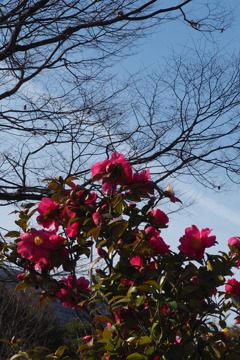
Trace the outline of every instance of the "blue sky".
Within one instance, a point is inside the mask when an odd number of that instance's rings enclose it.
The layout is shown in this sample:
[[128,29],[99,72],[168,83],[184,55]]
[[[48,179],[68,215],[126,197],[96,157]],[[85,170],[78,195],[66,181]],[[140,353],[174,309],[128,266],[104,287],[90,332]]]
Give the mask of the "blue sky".
[[[193,224],[201,228],[209,228],[213,229],[212,234],[216,235],[219,244],[215,249],[222,250],[227,250],[227,239],[233,236],[240,236],[240,203],[239,190],[227,180],[230,190],[213,192],[196,183],[187,184],[177,183],[170,183],[174,188],[176,195],[180,197],[183,202],[187,202],[192,199],[195,203],[179,213],[177,212],[170,215],[170,226],[162,233],[164,240],[174,248],[178,246],[178,238],[183,235],[185,228]],[[196,31],[184,24],[174,21],[163,25],[158,32],[149,37],[139,48],[139,52],[132,57],[127,59],[119,64],[120,72],[134,73],[141,69],[154,69],[162,65],[171,52],[181,53],[184,49],[188,47],[192,48],[196,46],[207,46],[209,50],[217,44],[220,48],[229,53],[240,53],[239,43],[240,35],[240,4],[239,0],[231,0],[230,4],[233,10],[234,19],[231,27],[222,33],[214,33],[214,37],[215,45],[211,42],[211,38],[206,38],[200,33]],[[170,205],[171,211],[178,210],[178,203]]]

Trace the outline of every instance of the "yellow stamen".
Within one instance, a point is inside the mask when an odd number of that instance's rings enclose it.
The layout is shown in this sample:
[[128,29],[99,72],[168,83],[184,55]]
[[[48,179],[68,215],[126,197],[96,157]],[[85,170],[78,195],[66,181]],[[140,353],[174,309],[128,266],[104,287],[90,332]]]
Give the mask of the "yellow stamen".
[[34,244],[38,246],[40,246],[43,242],[44,241],[40,238],[42,237],[36,236],[34,238]]

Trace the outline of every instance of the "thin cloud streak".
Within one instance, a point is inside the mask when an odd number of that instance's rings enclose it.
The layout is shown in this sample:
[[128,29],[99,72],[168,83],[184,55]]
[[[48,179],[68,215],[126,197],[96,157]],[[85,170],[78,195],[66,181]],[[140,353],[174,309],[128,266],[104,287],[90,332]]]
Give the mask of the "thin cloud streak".
[[[213,200],[208,197],[199,191],[195,189],[191,188],[189,189],[188,187],[188,192],[190,189],[190,196],[200,205],[209,212],[210,212],[216,216],[221,218],[234,224],[235,225],[239,226],[240,224],[240,212],[233,211],[230,207],[230,205],[228,206],[223,205],[218,201]],[[230,196],[226,195],[226,200],[229,201],[229,197]]]

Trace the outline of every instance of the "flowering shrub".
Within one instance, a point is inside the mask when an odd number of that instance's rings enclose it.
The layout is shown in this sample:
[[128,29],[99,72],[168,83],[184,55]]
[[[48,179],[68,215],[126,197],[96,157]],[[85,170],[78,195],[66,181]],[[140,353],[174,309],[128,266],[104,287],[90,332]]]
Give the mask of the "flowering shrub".
[[[232,348],[222,330],[226,327],[225,319],[229,310],[235,311],[237,322],[239,317],[236,298],[240,293],[240,286],[237,280],[229,278],[238,264],[240,247],[238,237],[229,239],[230,252],[211,255],[205,251],[216,244],[216,238],[208,228],[200,230],[194,225],[186,229],[184,234],[180,239],[179,251],[174,252],[164,240],[164,232],[168,226],[169,219],[162,209],[155,208],[163,198],[172,202],[180,202],[169,187],[164,192],[151,180],[149,171],[136,172],[122,154],[113,153],[110,158],[97,163],[91,167],[92,180],[84,187],[78,184],[76,177],[51,179],[49,185],[53,193],[52,198],[43,198],[36,208],[30,211],[31,205],[23,211],[19,211],[19,219],[16,223],[20,226],[21,232],[10,232],[5,236],[15,238],[14,243],[3,243],[1,252],[3,260],[8,260],[24,269],[16,290],[20,290],[36,286],[40,289],[38,293],[42,305],[46,298],[59,301],[65,306],[89,312],[92,319],[94,331],[83,338],[83,343],[78,350],[83,360],[119,360],[142,360],[229,359],[240,355],[239,350]],[[92,283],[82,276],[77,276],[77,267],[84,257],[89,257],[92,250],[98,256],[89,267]],[[40,230],[28,228],[28,220],[37,214],[38,226],[45,228]],[[52,358],[63,358],[65,348],[56,351]],[[57,269],[63,269],[66,275],[60,279],[55,275]]]

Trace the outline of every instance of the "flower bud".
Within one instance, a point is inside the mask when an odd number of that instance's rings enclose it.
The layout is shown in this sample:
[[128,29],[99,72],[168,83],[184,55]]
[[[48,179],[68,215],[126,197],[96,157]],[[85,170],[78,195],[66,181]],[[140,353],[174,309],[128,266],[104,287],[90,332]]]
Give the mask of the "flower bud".
[[94,222],[94,223],[96,226],[100,226],[104,224],[105,222],[104,216],[98,212],[95,212],[92,216],[92,218]]
[[83,341],[88,342],[92,340],[93,336],[91,335],[86,335],[88,336],[84,336],[82,339]]
[[192,276],[190,280],[194,285],[199,285],[200,281],[198,276],[196,275],[194,276]]
[[107,257],[107,253],[104,249],[100,248],[99,249],[98,247],[97,252],[99,256],[105,258],[103,257]]
[[136,206],[136,204],[134,203],[128,203],[128,207],[131,208],[135,208]]
[[86,242],[87,247],[91,247],[94,243],[94,241],[92,240],[90,240]]
[[24,275],[26,274],[23,273],[21,273],[17,275],[17,278],[21,281],[25,280],[24,279]]

